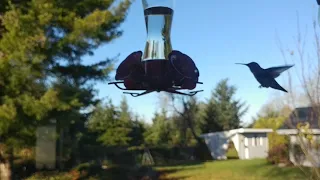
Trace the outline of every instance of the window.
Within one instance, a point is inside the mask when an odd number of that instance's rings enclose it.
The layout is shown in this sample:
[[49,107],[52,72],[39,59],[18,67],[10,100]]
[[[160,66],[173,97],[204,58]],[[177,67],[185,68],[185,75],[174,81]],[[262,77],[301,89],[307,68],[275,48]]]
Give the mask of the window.
[[256,135],[254,135],[254,137],[252,139],[252,146],[257,146],[258,144],[258,139]]
[[244,139],[244,145],[247,146],[248,146],[248,138],[246,136]]

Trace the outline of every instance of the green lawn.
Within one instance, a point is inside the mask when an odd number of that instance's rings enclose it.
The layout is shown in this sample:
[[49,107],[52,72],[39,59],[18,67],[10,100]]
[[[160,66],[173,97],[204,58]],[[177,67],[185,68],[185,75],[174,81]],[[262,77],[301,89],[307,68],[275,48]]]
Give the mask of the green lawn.
[[[257,159],[253,160],[230,160],[210,162],[195,164],[175,166],[161,167],[155,168],[162,174],[160,179],[165,180],[176,180],[180,179],[189,180],[267,180],[265,179],[272,180],[296,180],[309,179],[299,168],[295,167],[286,167],[282,168],[272,165],[268,164],[264,159]],[[310,170],[306,170],[309,172],[310,175]]]

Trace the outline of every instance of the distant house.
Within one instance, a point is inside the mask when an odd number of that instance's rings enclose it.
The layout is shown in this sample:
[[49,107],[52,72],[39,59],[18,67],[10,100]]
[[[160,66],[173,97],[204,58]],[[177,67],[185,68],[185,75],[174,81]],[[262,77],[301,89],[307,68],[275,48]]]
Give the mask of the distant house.
[[200,136],[205,139],[206,144],[211,152],[212,159],[227,159],[226,154],[228,147],[229,142],[232,141],[238,153],[239,159],[267,158],[268,148],[268,138],[266,134],[274,131],[271,129],[259,129],[242,128],[238,129],[235,129],[227,131],[208,133]]
[[300,146],[300,142],[297,135],[298,134],[297,125],[300,123],[304,124],[309,123],[311,132],[316,144],[320,145],[320,127],[319,123],[320,123],[319,115],[314,111],[312,107],[304,107],[300,108],[296,108],[285,122],[283,126],[277,130],[277,134],[285,135],[289,136],[290,140],[289,153],[289,158],[292,163],[296,165],[312,166],[310,159],[320,168],[320,149],[314,148],[310,146],[308,148],[310,156],[309,158],[305,156],[301,149],[299,150]]

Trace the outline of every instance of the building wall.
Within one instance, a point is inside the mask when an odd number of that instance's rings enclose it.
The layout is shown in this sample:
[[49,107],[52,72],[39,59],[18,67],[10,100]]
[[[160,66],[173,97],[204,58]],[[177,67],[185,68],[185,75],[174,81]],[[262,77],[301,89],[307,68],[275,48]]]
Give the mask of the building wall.
[[233,141],[234,146],[237,151],[238,152],[239,152],[240,146],[240,134],[236,133],[238,134],[235,134],[235,135],[231,137],[232,143]]
[[239,133],[230,131],[219,132],[213,133],[209,133],[202,136],[204,138],[207,145],[211,152],[211,156],[215,159],[226,159],[226,153],[228,146],[229,141],[233,141],[235,147],[238,153],[239,159],[265,158],[267,157],[268,153],[268,138],[266,132],[247,133],[241,132]]
[[229,138],[227,137],[227,133],[221,132],[222,133],[217,133],[208,137],[205,137],[205,141],[207,145],[210,150],[212,158],[215,159],[226,159],[226,150],[227,152]]
[[268,142],[267,133],[244,133],[240,135],[240,143],[239,158],[242,159],[264,158],[266,158],[268,154]]
[[245,150],[244,141],[244,137],[246,137],[242,134],[240,134],[238,135],[239,141],[238,139],[239,143],[239,149],[238,153],[239,159],[245,159],[244,148]]

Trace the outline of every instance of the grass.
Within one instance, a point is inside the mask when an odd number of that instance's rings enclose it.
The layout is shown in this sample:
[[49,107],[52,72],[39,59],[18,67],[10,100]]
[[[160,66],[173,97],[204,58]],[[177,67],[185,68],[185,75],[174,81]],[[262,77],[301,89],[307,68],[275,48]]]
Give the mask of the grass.
[[105,179],[103,180],[124,179],[130,179],[134,180],[143,179],[148,176],[158,180],[234,180],[270,180],[268,179],[277,180],[283,180],[310,179],[311,175],[311,172],[309,168],[304,168],[305,172],[310,175],[305,175],[298,167],[278,167],[267,163],[266,159],[243,160],[233,159],[231,160],[200,162],[193,162],[177,164],[168,166],[144,167],[137,168],[133,167],[111,166],[106,169],[103,169],[99,166],[85,166],[85,164],[74,169],[78,171],[60,172],[38,172],[26,179],[31,180],[47,180],[51,179],[70,180],[79,179],[75,176],[80,176],[79,180],[87,179],[92,180]]
[[87,168],[83,168],[80,170],[75,170],[68,172],[48,171],[38,172],[27,178],[26,180],[128,180],[138,180],[149,177],[152,178],[157,178],[158,174],[157,172],[150,167],[141,167],[139,168],[129,167],[115,166],[106,168],[108,169],[103,169],[97,166],[90,166]]
[[234,148],[229,148],[227,152],[226,153],[227,158],[230,159],[239,159],[237,150]]
[[265,180],[269,179],[276,180],[288,180],[305,179],[309,179],[299,168],[295,167],[282,167],[282,168],[272,165],[268,164],[265,159],[256,159],[254,160],[230,160],[209,162],[194,164],[187,164],[174,166],[160,167],[156,167],[156,170],[161,173],[160,180],[244,180]]

